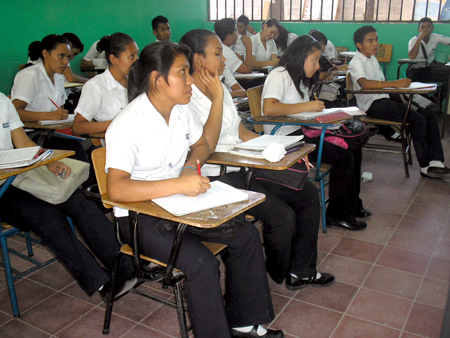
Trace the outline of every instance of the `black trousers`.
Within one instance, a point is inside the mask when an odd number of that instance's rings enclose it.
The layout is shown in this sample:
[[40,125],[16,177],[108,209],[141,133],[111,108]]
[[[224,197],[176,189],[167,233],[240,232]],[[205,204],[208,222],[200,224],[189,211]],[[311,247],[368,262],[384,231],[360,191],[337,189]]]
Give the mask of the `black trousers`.
[[[278,283],[282,282],[290,272],[302,278],[312,276],[316,274],[318,232],[320,213],[320,203],[317,188],[310,182],[306,182],[303,190],[295,190],[270,182],[252,179],[250,190],[266,194],[266,201],[250,210],[249,213],[263,222],[263,229],[264,245],[266,256],[266,268],[273,280]],[[245,170],[239,172],[229,173],[224,176],[220,180],[237,188],[245,189]],[[210,177],[212,181],[218,177]]]
[[[361,185],[361,173],[362,153],[361,149],[355,150],[342,148],[324,140],[322,156],[322,162],[332,165],[329,184],[329,200],[326,214],[328,219],[338,221],[355,219],[358,210],[362,207],[362,201],[359,197]],[[312,143],[316,145],[316,150],[309,155],[310,161],[316,161],[319,147],[319,138],[309,138],[305,136],[303,140],[307,143]],[[301,128],[290,135],[303,135]]]
[[[44,244],[48,247],[71,274],[88,296],[92,296],[103,285],[111,278],[108,271],[112,270],[114,257],[119,252],[119,246],[116,239],[114,227],[94,202],[87,200],[82,192],[78,190],[65,202],[57,205],[53,205],[36,198],[30,194],[14,187],[10,186],[0,200],[0,214],[3,220],[23,231],[30,231],[38,235]],[[66,216],[71,217],[80,234],[90,249],[104,266],[106,270],[100,265],[92,254],[73,233]],[[131,275],[134,271],[132,259],[125,259],[121,267],[119,278]]]
[[443,82],[441,90],[441,101],[447,96],[449,75],[450,75],[450,67],[446,67],[445,64],[434,61],[427,67],[419,68],[409,68],[407,72],[407,77],[416,82]]
[[[444,156],[440,136],[437,118],[436,115],[427,117],[420,113],[410,109],[407,121],[410,125],[412,138],[416,154],[420,167],[424,167],[428,166],[430,161],[435,160],[444,162]],[[367,115],[376,118],[390,120],[398,122],[402,122],[406,111],[407,105],[387,98],[375,100],[366,112]]]
[[[208,230],[200,236],[185,231],[175,267],[186,274],[185,289],[189,310],[189,314],[195,338],[213,338],[230,337],[229,327],[238,327],[268,323],[273,320],[274,315],[260,238],[257,230],[251,223],[247,223],[243,226],[239,227],[236,235],[232,238],[217,239],[208,237]],[[175,234],[175,227],[162,235],[155,232],[155,225],[161,220],[147,215],[138,214],[138,229],[141,253],[163,262],[168,261]],[[226,253],[222,257],[226,269],[225,292],[225,307],[224,305],[220,282],[219,260],[200,241],[222,243],[228,246]],[[131,243],[128,217],[120,217],[119,224],[123,238],[126,242]]]

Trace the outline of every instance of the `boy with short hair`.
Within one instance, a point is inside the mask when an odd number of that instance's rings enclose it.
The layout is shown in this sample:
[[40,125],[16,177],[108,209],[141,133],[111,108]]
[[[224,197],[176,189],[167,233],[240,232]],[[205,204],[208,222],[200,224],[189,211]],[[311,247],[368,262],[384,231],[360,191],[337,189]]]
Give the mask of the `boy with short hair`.
[[152,25],[153,33],[156,38],[155,42],[168,41],[170,41],[171,37],[171,30],[170,26],[169,21],[166,17],[159,15],[152,20]]
[[[349,65],[349,69],[355,90],[385,88],[393,87],[398,88],[407,87],[411,84],[411,80],[407,78],[394,81],[386,81],[380,66],[375,56],[378,48],[378,37],[376,29],[371,26],[363,26],[354,33],[354,41],[358,51],[352,60]],[[407,121],[410,125],[412,138],[420,168],[420,176],[438,179],[442,179],[446,177],[450,177],[450,169],[443,164],[444,156],[441,143],[437,119],[437,115],[427,116],[410,109]],[[402,122],[406,111],[407,106],[403,103],[397,102],[390,99],[388,94],[356,94],[356,98],[358,107],[372,117],[387,120]]]
[[[249,37],[253,36],[256,32],[255,31],[249,24],[249,20],[247,16],[243,15],[241,15],[237,20],[237,30],[241,37],[245,36],[245,35]],[[246,49],[244,43],[243,45],[242,39],[238,38],[235,44],[231,47],[232,49],[238,56],[242,61],[244,61],[246,53]]]
[[331,41],[327,39],[326,35],[324,33],[317,29],[312,29],[308,34],[312,36],[321,44],[322,48],[322,54],[323,54],[329,58],[330,60],[338,57],[338,54],[336,49],[334,45]]
[[443,82],[444,84],[441,90],[441,98],[444,98],[447,94],[448,82],[450,71],[450,67],[446,67],[445,64],[435,61],[435,50],[438,44],[450,45],[450,37],[434,33],[433,32],[434,28],[432,20],[427,17],[420,19],[418,30],[420,34],[412,38],[409,42],[408,55],[410,59],[427,59],[426,63],[413,64],[408,68],[407,75],[412,81],[425,82]]

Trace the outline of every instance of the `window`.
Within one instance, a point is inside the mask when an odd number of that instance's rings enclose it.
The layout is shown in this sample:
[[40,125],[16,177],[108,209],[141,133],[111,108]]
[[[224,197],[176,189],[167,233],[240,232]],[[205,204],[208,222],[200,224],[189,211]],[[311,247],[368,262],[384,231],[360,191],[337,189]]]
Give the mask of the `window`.
[[272,17],[276,18],[282,21],[376,21],[402,22],[417,21],[424,17],[429,17],[434,21],[441,21],[450,20],[450,0],[209,0],[209,16],[212,22],[227,17],[235,19],[244,14],[252,21],[262,21]]

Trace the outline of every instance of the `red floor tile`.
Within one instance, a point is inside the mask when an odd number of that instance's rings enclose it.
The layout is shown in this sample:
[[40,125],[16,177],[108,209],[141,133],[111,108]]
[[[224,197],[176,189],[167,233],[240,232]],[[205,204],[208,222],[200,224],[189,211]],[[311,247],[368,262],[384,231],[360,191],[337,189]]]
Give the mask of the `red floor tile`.
[[376,264],[383,266],[392,268],[421,275],[425,272],[429,261],[431,257],[427,255],[422,254],[387,246],[389,247],[386,247],[377,261]]
[[405,230],[416,233],[424,234],[425,235],[434,236],[438,237],[442,233],[444,226],[441,221],[432,220],[425,218],[405,215],[398,226],[398,229]]
[[360,319],[348,316],[344,316],[342,320],[334,333],[333,332],[332,338],[388,338],[396,338],[400,336],[400,331]]
[[407,322],[405,326],[404,330],[408,332],[432,338],[439,337],[443,316],[444,310],[433,307],[432,306],[415,303],[413,307]]
[[450,259],[450,240],[442,239],[442,238],[437,241],[436,249],[433,253],[433,256],[445,259]]
[[[375,225],[369,225],[364,231],[346,231],[345,237],[361,240],[378,244],[382,245],[386,245],[393,233],[393,229],[391,228]],[[374,211],[374,213],[378,213],[380,211]]]
[[415,216],[440,221],[446,221],[448,216],[448,208],[446,208],[435,206],[426,205],[414,202],[413,202],[408,210],[407,210],[406,214],[411,216]]
[[51,335],[27,324],[22,321],[18,320],[14,320],[9,322],[6,324],[0,327],[1,338],[18,338],[25,337],[42,338],[46,338],[51,336]]
[[364,241],[348,238],[343,238],[336,246],[332,251],[332,254],[354,259],[364,261],[370,263],[374,263],[383,249],[382,245],[371,243]]
[[445,309],[448,294],[449,290],[449,283],[445,281],[442,281],[428,278],[424,278],[424,279],[418,293],[416,300],[418,302],[433,306],[438,308]]
[[413,232],[401,230],[396,230],[389,241],[388,245],[406,250],[417,252],[425,254],[430,255],[432,254],[437,240],[437,237],[419,234]]
[[432,257],[430,263],[428,267],[425,275],[428,277],[442,280],[446,281],[450,281],[450,260],[440,258],[436,257]]
[[363,282],[372,267],[372,264],[367,263],[339,256],[333,255],[329,255],[321,264],[318,269],[322,271],[330,273],[334,275],[337,281],[353,285],[360,286]]

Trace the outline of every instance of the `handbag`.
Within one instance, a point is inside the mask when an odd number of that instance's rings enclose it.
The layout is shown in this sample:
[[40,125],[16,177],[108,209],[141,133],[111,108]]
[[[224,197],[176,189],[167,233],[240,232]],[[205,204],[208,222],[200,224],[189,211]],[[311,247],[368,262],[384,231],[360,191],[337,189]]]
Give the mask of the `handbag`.
[[276,170],[256,169],[252,177],[257,180],[266,181],[287,187],[294,190],[302,190],[307,179],[309,172],[309,164],[306,160],[302,160],[296,163],[289,168],[285,170]]
[[57,176],[49,170],[45,165],[18,175],[13,182],[12,185],[19,189],[27,192],[41,200],[53,204],[59,204],[68,200],[78,187],[88,179],[89,175],[89,163],[84,162],[68,158],[59,160],[71,168],[71,174],[65,179]]

